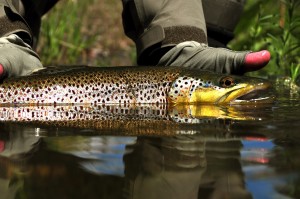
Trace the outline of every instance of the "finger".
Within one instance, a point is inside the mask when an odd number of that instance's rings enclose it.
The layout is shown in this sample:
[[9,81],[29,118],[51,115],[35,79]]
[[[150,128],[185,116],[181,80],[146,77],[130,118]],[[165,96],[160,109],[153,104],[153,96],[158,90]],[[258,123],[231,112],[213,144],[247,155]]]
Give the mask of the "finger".
[[0,76],[1,78],[4,74],[4,68],[2,64],[0,64]]
[[250,53],[246,55],[244,63],[244,68],[245,72],[255,71],[260,69],[267,65],[270,60],[271,56],[269,51],[265,50],[262,50],[262,51]]

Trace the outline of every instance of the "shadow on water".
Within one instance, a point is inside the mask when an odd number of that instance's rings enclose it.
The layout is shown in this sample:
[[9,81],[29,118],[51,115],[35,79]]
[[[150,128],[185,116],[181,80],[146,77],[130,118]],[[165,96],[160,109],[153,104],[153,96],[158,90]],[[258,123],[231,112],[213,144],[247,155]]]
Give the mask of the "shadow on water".
[[299,98],[289,99],[280,98],[275,104],[250,106],[189,106],[167,107],[162,106],[122,107],[116,106],[80,107],[1,107],[0,142],[0,188],[1,198],[144,198],[241,198],[300,198],[300,182],[300,150],[299,119],[300,113]]

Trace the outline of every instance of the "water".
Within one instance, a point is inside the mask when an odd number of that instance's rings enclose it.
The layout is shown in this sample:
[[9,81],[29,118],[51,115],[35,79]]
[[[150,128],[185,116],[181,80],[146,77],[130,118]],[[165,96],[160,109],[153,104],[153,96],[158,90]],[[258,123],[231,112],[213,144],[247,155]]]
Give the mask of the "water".
[[[144,107],[140,109],[114,107],[110,108],[100,107],[94,109],[85,107],[75,109],[71,107],[59,108],[6,107],[0,110],[1,119],[8,118],[15,121],[1,121],[0,126],[0,198],[39,198],[144,198],[185,198],[189,199],[224,198],[264,198],[300,198],[300,111],[299,96],[280,95],[276,103],[267,105],[232,107],[213,107],[209,106],[193,107],[178,107],[167,111],[165,107]],[[60,120],[66,116],[73,118],[75,122],[69,123],[49,120]],[[34,115],[37,122],[17,121],[19,117],[29,119]],[[37,121],[47,117],[48,122]],[[88,119],[92,122],[82,122]]]

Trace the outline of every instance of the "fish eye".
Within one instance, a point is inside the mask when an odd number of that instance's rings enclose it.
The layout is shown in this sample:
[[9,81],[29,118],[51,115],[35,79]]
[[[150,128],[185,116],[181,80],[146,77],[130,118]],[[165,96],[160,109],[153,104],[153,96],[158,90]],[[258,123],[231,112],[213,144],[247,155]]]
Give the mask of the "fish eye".
[[231,87],[235,85],[234,79],[231,77],[225,77],[221,78],[220,82],[220,86],[224,88],[226,88]]

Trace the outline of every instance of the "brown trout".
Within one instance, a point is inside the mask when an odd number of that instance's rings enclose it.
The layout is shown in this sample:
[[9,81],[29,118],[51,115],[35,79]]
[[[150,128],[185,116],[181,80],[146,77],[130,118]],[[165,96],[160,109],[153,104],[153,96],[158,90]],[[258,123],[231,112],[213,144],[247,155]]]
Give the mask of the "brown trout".
[[29,76],[6,79],[0,86],[0,106],[23,105],[46,105],[81,104],[93,105],[130,104],[196,104],[200,103],[217,104],[225,104],[264,103],[273,101],[273,97],[266,91],[270,89],[270,83],[266,80],[241,76],[235,76],[179,67],[78,67],[73,69],[59,69],[55,70],[45,69]]

